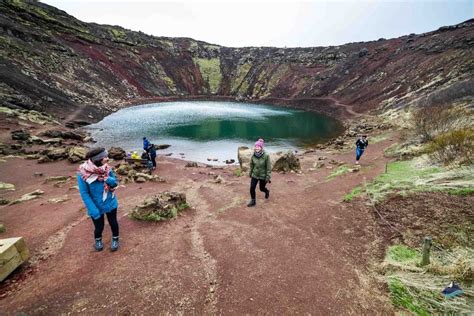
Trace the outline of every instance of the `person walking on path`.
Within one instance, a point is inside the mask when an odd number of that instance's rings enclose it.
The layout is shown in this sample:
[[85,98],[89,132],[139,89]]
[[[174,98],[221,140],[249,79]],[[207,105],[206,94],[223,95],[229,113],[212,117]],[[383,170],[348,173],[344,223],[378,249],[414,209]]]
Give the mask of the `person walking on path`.
[[359,164],[359,161],[364,152],[368,145],[367,135],[363,135],[359,137],[359,138],[356,142],[356,164]]
[[103,148],[92,148],[86,155],[87,161],[80,165],[78,171],[77,178],[80,195],[87,209],[87,213],[92,219],[95,228],[94,233],[95,242],[94,246],[96,251],[103,251],[102,235],[104,228],[104,214],[106,215],[112,231],[112,236],[111,251],[116,251],[119,247],[119,227],[117,219],[117,214],[118,202],[115,193],[118,183],[115,173],[108,164],[108,152]]
[[258,182],[260,191],[265,193],[265,199],[269,199],[270,191],[266,187],[266,185],[269,181],[270,183],[272,166],[271,164],[270,157],[264,150],[264,139],[260,139],[255,143],[254,152],[250,161],[250,170],[249,174],[251,178],[250,187],[250,191],[251,199],[247,206],[252,207],[256,205],[256,188]]

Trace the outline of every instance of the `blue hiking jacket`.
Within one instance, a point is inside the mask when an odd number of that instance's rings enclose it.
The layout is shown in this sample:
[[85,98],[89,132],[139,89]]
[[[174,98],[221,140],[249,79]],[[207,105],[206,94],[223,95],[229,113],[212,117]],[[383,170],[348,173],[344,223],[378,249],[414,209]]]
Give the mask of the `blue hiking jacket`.
[[144,150],[148,150],[149,145],[150,145],[149,141],[145,138],[143,141],[143,148]]
[[[109,191],[107,194],[107,198],[103,202],[104,181],[99,181],[97,180],[91,183],[90,184],[83,180],[79,173],[77,176],[79,191],[82,199],[87,209],[88,215],[94,219],[98,219],[102,215],[111,211],[118,207],[118,202],[116,196]],[[112,188],[116,187],[118,184],[115,173],[112,171],[110,171],[106,183]]]

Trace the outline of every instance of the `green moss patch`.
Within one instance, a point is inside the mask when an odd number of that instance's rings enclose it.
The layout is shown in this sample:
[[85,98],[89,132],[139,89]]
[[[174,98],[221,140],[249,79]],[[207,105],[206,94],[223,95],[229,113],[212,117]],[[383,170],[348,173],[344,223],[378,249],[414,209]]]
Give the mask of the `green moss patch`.
[[418,251],[416,250],[403,245],[392,245],[394,246],[390,246],[387,252],[387,257],[388,259],[396,262],[403,263],[412,262],[421,260],[421,257]]
[[332,179],[336,177],[344,174],[350,172],[351,169],[346,165],[341,165],[330,174],[326,179],[328,180]]
[[343,201],[348,202],[352,201],[355,198],[361,195],[363,191],[362,187],[359,186],[355,188],[349,193],[344,196]]

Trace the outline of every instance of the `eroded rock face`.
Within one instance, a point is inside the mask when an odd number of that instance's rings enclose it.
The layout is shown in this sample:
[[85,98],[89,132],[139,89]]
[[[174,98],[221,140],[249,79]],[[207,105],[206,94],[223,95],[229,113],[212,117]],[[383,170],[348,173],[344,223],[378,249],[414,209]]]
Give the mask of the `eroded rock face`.
[[167,191],[145,199],[140,204],[135,207],[131,214],[132,218],[140,220],[153,221],[157,221],[170,219],[176,217],[179,212],[187,208],[186,197],[184,193],[174,192],[169,192]]
[[250,160],[253,153],[253,150],[248,147],[244,146],[242,146],[238,148],[238,159],[242,172],[248,172],[249,170]]

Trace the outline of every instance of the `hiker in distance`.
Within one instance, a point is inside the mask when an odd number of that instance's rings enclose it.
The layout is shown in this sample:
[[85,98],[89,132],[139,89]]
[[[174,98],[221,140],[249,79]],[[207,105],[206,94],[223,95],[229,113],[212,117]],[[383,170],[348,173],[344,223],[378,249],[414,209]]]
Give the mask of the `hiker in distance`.
[[359,164],[359,161],[364,152],[368,145],[368,142],[367,135],[363,135],[359,137],[359,138],[356,142],[356,164]]
[[250,191],[251,199],[247,206],[252,207],[256,205],[256,188],[258,182],[260,191],[265,193],[265,199],[269,199],[270,191],[266,187],[266,185],[269,181],[270,183],[272,166],[271,165],[270,156],[264,150],[264,139],[259,139],[255,144],[254,148],[254,152],[251,158],[250,163],[250,171],[249,175],[251,178],[250,187]]
[[115,193],[118,183],[116,176],[108,164],[108,152],[103,148],[92,148],[86,155],[87,161],[80,165],[78,171],[77,178],[80,195],[94,224],[94,234],[95,242],[94,247],[96,251],[103,251],[102,235],[104,228],[104,214],[106,215],[112,231],[112,236],[111,251],[116,251],[119,247],[119,227],[117,219],[117,214],[118,202]]
[[150,143],[146,137],[143,137],[143,149],[147,151],[147,153],[150,145]]

